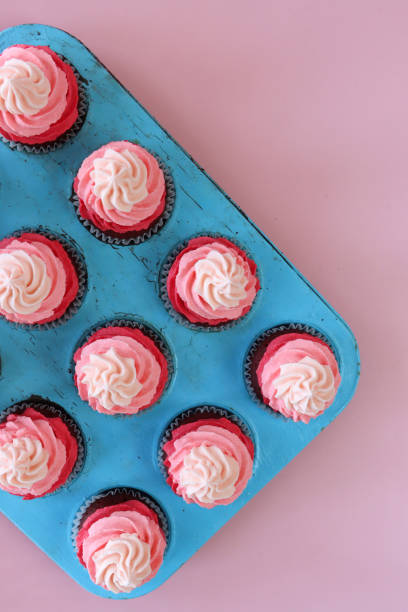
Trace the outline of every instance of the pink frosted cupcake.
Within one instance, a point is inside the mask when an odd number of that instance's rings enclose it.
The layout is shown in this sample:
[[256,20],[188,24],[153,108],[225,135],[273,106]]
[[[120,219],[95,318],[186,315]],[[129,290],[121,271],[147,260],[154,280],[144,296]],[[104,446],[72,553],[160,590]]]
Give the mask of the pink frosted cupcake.
[[258,387],[264,403],[274,410],[295,421],[301,421],[306,423],[322,414],[333,402],[341,381],[338,365],[335,357],[329,346],[321,339],[306,333],[289,332],[277,335],[259,349],[258,366],[254,360],[255,375]]
[[45,324],[61,319],[80,297],[84,290],[86,280],[85,271],[81,267],[81,289],[79,281],[77,270],[66,250],[57,239],[51,239],[39,233],[25,232],[16,237],[6,238],[0,241],[0,315],[10,321],[22,324]]
[[169,375],[167,359],[154,340],[137,328],[121,326],[110,326],[96,330],[74,354],[75,370],[75,382],[81,399],[86,400],[94,410],[108,415],[123,414],[133,415],[159,401],[167,382]]
[[161,526],[157,513],[145,503],[136,499],[128,499],[115,504],[105,496],[89,507],[80,523],[76,538],[77,553],[79,560],[88,572],[90,579],[99,586],[115,594],[129,593],[152,579],[156,574],[162,564],[166,545],[166,538]]
[[229,419],[218,415],[209,410],[207,419],[205,413],[186,418],[181,417],[182,424],[171,429],[164,438],[161,461],[167,471],[167,481],[175,493],[180,496],[188,503],[194,503],[204,508],[213,508],[217,506],[230,504],[242,494],[252,474],[254,453],[254,447],[251,439],[244,433],[240,427]]
[[27,401],[28,405],[21,410],[10,414],[0,423],[0,489],[12,494],[20,496],[25,500],[38,498],[53,492],[66,483],[77,463],[78,455],[78,438],[71,433],[70,429],[61,417],[60,412],[49,414],[43,414],[42,408],[35,403],[31,407]]
[[260,285],[256,273],[256,264],[238,247],[227,239],[204,236],[191,239],[176,257],[167,273],[165,295],[174,310],[191,323],[212,326],[228,323],[244,316],[251,308]]
[[4,50],[0,55],[0,134],[9,141],[13,141],[30,145],[38,145],[55,141],[76,123],[78,116],[78,83],[72,68],[47,46],[15,45]]
[[74,182],[74,191],[77,197],[77,211],[80,218],[84,223],[97,237],[107,241],[111,238],[126,239],[137,238],[147,231],[154,232],[162,225],[169,214],[174,194],[171,188],[168,194],[164,172],[155,157],[139,145],[126,141],[119,141],[106,144],[94,152],[83,161]]

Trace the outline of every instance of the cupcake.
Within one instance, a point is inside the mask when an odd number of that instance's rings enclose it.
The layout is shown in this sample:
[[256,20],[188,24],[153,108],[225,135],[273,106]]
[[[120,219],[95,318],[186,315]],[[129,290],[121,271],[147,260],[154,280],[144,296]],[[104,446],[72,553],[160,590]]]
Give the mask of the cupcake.
[[139,236],[145,231],[150,229],[154,230],[164,223],[163,217],[166,205],[167,192],[164,173],[155,157],[139,145],[126,141],[119,141],[106,144],[94,152],[83,161],[74,182],[74,189],[78,202],[78,215],[87,226],[91,224],[94,229],[100,230],[98,237],[107,240],[111,237],[130,238]]
[[39,233],[25,232],[16,237],[6,238],[0,241],[0,315],[10,321],[22,324],[45,324],[61,318],[79,294],[79,284],[78,275],[70,256],[59,241]]
[[330,347],[321,339],[307,333],[289,332],[273,336],[263,347],[259,362],[256,368],[256,381],[264,403],[271,408],[294,421],[301,421],[306,423],[322,414],[333,402],[341,380],[337,361]]
[[61,411],[44,412],[34,401],[31,407],[28,401],[21,410],[10,414],[0,423],[0,489],[12,494],[20,496],[25,500],[38,498],[53,492],[65,484],[75,468],[79,468],[77,460],[79,455],[78,450],[78,438],[74,436],[70,429],[61,416]]
[[256,264],[238,247],[228,239],[204,236],[191,239],[175,258],[167,274],[166,285],[166,296],[170,301],[172,308],[185,319],[194,324],[203,324],[207,326],[215,326],[237,320],[242,317],[250,310],[260,286],[256,273]]
[[167,472],[167,481],[175,493],[181,497],[188,503],[194,503],[204,508],[213,508],[220,505],[228,505],[237,499],[245,488],[252,474],[254,453],[253,441],[242,430],[239,426],[228,418],[221,417],[210,410],[207,418],[204,414],[197,413],[190,418],[181,419],[181,424],[171,429],[163,439],[167,440],[162,445],[162,455],[161,460]]
[[89,508],[80,524],[76,537],[77,554],[80,562],[87,570],[92,581],[99,586],[115,594],[128,593],[144,584],[153,578],[161,566],[166,545],[166,539],[156,512],[145,503],[137,499],[129,499],[122,502],[112,504],[106,497],[99,500],[96,509]]
[[0,133],[6,140],[31,145],[37,145],[53,142],[70,129],[78,119],[78,84],[73,69],[53,51],[45,46],[14,45],[4,50],[0,55]]
[[74,354],[75,370],[75,383],[81,398],[89,403],[94,410],[108,415],[123,414],[133,415],[159,401],[168,380],[169,374],[167,359],[154,340],[137,328],[120,326],[109,326],[96,330]]

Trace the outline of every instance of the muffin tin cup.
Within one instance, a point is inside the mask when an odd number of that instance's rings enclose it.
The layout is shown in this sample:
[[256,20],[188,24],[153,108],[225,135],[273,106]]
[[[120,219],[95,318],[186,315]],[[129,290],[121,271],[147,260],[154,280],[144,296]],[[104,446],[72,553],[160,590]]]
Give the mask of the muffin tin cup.
[[[75,364],[73,356],[78,349],[82,346],[99,330],[111,327],[126,327],[139,330],[155,343],[156,346],[161,352],[166,359],[168,371],[168,377],[162,393],[158,400],[148,407],[144,408],[133,414],[120,413],[109,415],[116,418],[131,417],[137,416],[143,414],[152,409],[159,403],[171,384],[174,373],[174,361],[172,353],[166,341],[156,330],[146,323],[141,321],[136,318],[132,318],[120,317],[122,318],[113,319],[100,323],[89,329],[82,336],[76,345],[71,359],[70,372],[74,377],[75,373]],[[90,405],[89,408],[93,410]]]
[[71,539],[75,552],[78,553],[76,542],[77,536],[85,520],[95,511],[101,508],[111,506],[131,500],[136,500],[143,503],[156,513],[159,521],[159,525],[166,539],[166,551],[168,547],[170,539],[170,531],[169,522],[165,512],[157,502],[150,495],[143,491],[131,487],[119,486],[114,488],[104,490],[91,496],[81,505],[74,518],[71,530]]
[[28,144],[10,140],[0,134],[0,140],[9,146],[14,151],[32,154],[46,154],[54,151],[60,148],[73,139],[77,134],[85,121],[88,109],[88,98],[86,88],[86,83],[72,63],[63,55],[57,53],[58,57],[63,61],[70,66],[74,73],[78,87],[78,105],[77,103],[78,116],[73,125],[65,132],[53,141],[36,144]]
[[172,437],[172,432],[180,426],[189,423],[209,418],[225,418],[239,427],[243,434],[247,436],[254,444],[254,452],[255,450],[254,461],[255,461],[256,450],[254,437],[248,425],[238,416],[230,410],[216,406],[210,405],[202,405],[184,411],[171,420],[165,429],[160,439],[157,458],[159,469],[166,480],[169,473],[165,465],[166,455],[163,447]]
[[243,246],[233,238],[217,232],[201,232],[193,235],[178,244],[167,256],[161,266],[159,273],[159,294],[168,313],[180,324],[192,330],[197,331],[211,332],[213,333],[225,331],[234,327],[244,321],[252,312],[255,307],[258,300],[258,294],[263,290],[261,286],[255,297],[250,309],[246,314],[228,322],[215,325],[196,323],[191,322],[183,315],[175,309],[169,298],[167,288],[167,278],[170,270],[175,260],[182,250],[184,250],[192,239],[202,237],[208,237],[216,239],[223,238],[229,241],[245,253],[247,257],[253,260],[257,266],[256,273],[257,278],[259,279],[259,268],[255,259],[252,258],[247,248]]
[[75,209],[76,214],[79,220],[83,225],[94,237],[103,242],[115,246],[132,246],[140,244],[149,239],[160,231],[169,219],[172,213],[175,201],[176,193],[173,179],[170,171],[158,155],[146,149],[157,160],[158,164],[164,175],[166,189],[165,206],[164,210],[158,218],[154,220],[148,228],[144,230],[127,232],[122,235],[118,233],[105,231],[99,228],[89,220],[81,216],[79,212],[80,200],[73,188],[72,190],[71,201]]
[[300,323],[288,323],[275,326],[261,333],[254,341],[251,345],[246,355],[244,362],[244,379],[251,399],[277,418],[281,418],[287,421],[293,420],[276,411],[264,402],[257,378],[256,373],[257,368],[270,341],[281,335],[289,333],[305,333],[315,337],[325,342],[332,351],[335,356],[337,363],[339,364],[337,353],[332,344],[323,333],[308,325]]
[[88,282],[87,270],[84,258],[79,252],[77,248],[66,238],[42,226],[35,227],[24,227],[1,239],[13,237],[18,238],[25,233],[37,233],[51,240],[55,240],[59,242],[65,250],[71,261],[75,269],[78,279],[78,290],[77,294],[64,313],[58,318],[52,321],[45,323],[36,323],[30,324],[11,321],[6,320],[10,325],[29,330],[47,330],[56,328],[65,323],[77,313],[81,305],[87,289],[87,280]]
[[84,436],[76,421],[60,406],[43,398],[37,396],[33,396],[7,408],[0,412],[0,423],[3,423],[9,415],[13,414],[17,415],[21,414],[28,408],[32,408],[46,417],[52,418],[59,417],[67,427],[72,436],[77,440],[77,458],[72,471],[64,483],[51,493],[46,493],[43,497],[47,497],[56,494],[69,485],[79,476],[84,464],[86,456],[86,452]]

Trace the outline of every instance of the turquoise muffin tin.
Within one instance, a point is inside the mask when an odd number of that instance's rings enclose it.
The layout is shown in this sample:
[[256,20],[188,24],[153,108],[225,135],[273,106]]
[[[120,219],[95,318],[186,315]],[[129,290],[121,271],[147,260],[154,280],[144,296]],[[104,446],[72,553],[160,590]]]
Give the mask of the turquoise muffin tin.
[[[0,507],[4,514],[83,587],[98,595],[117,599],[138,597],[158,587],[243,506],[340,413],[352,397],[359,375],[358,345],[346,323],[266,237],[79,40],[56,28],[40,25],[22,25],[0,33],[0,51],[13,44],[47,45],[68,59],[87,82],[89,110],[80,132],[68,143],[52,153],[38,155],[10,150],[8,145],[0,142],[0,239],[23,227],[43,227],[73,242],[85,259],[89,285],[79,310],[68,321],[53,329],[26,329],[0,319],[0,410],[35,394],[61,405],[78,423],[86,440],[85,466],[75,480],[52,495],[29,501],[0,491]],[[171,172],[176,192],[174,211],[160,232],[138,246],[112,246],[99,241],[79,222],[70,199],[73,180],[81,161],[106,142],[123,139],[134,140],[160,157]],[[95,493],[116,486],[133,487],[146,492],[156,500],[167,514],[170,530],[169,543],[162,567],[152,581],[128,594],[114,595],[93,584],[77,558],[70,538],[72,523],[79,507]],[[166,485],[157,460],[157,451],[162,430],[178,413],[201,404],[220,406],[231,411],[247,424],[253,435],[256,450],[253,476],[241,497],[232,504],[208,510],[184,502]],[[174,372],[170,383],[159,403],[138,415],[117,418],[96,413],[76,393],[71,370],[73,352],[80,338],[97,323],[128,316],[141,320],[158,331],[166,341],[173,356]],[[159,272],[170,251],[191,236],[204,232],[219,233],[244,245],[258,265],[261,288],[254,307],[244,319],[228,330],[213,332],[190,329],[169,315],[160,297]],[[334,403],[324,414],[305,425],[271,414],[251,398],[244,382],[243,369],[248,347],[267,328],[294,321],[308,325],[325,334],[336,352],[343,379]]]

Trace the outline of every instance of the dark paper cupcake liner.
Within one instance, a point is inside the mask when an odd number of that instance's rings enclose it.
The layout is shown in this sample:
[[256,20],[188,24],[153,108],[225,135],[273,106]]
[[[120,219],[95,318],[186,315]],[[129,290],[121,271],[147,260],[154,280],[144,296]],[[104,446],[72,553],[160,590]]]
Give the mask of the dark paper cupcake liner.
[[30,407],[36,410],[46,417],[51,418],[59,417],[64,423],[77,442],[77,458],[73,469],[65,482],[52,493],[47,493],[46,496],[53,495],[72,483],[77,478],[83,467],[86,455],[85,440],[84,436],[77,422],[61,406],[43,398],[37,396],[33,396],[29,398],[13,405],[0,412],[0,423],[3,423],[10,414],[20,414]]
[[160,439],[157,458],[159,468],[164,477],[167,478],[168,472],[164,463],[166,459],[166,454],[163,448],[166,443],[172,439],[172,432],[180,426],[186,424],[209,418],[225,418],[239,427],[243,434],[247,436],[254,443],[254,437],[250,428],[241,418],[231,411],[226,409],[211,405],[202,405],[184,411],[172,419],[165,429]]
[[159,232],[163,227],[171,216],[174,206],[176,194],[173,178],[169,170],[158,155],[146,149],[157,160],[158,164],[164,175],[166,189],[165,206],[164,210],[160,216],[152,222],[152,223],[147,229],[138,231],[132,231],[122,234],[102,230],[95,225],[90,220],[86,219],[80,215],[79,210],[80,201],[74,190],[72,190],[71,200],[74,206],[77,217],[85,228],[95,237],[102,242],[115,246],[132,246],[140,244]]
[[74,73],[78,87],[78,116],[74,124],[65,132],[53,141],[32,145],[11,140],[0,134],[0,140],[4,143],[8,145],[11,150],[31,154],[46,154],[54,151],[60,148],[73,139],[80,130],[86,118],[89,104],[86,87],[87,82],[79,73],[70,61],[61,54],[57,54],[59,58],[71,67]]
[[290,333],[305,333],[315,337],[325,342],[333,352],[337,360],[336,351],[331,343],[323,333],[308,325],[300,323],[289,323],[273,327],[261,333],[254,341],[251,345],[245,357],[244,364],[244,379],[251,399],[277,418],[283,419],[287,421],[293,420],[274,410],[269,405],[265,404],[257,378],[256,373],[257,368],[268,345],[271,340],[283,334]]
[[49,239],[58,241],[63,247],[68,255],[75,269],[78,279],[78,291],[76,296],[67,309],[59,318],[49,322],[41,324],[37,323],[29,324],[10,321],[3,317],[10,325],[27,330],[46,330],[53,329],[65,323],[76,314],[81,305],[87,289],[87,271],[84,258],[79,252],[77,248],[69,240],[69,238],[53,232],[42,226],[38,226],[34,228],[30,227],[22,228],[3,238],[13,237],[18,238],[25,233],[35,233],[40,234]]
[[156,346],[164,356],[166,360],[168,369],[168,378],[164,388],[162,394],[154,404],[145,408],[134,414],[125,414],[119,413],[111,416],[116,417],[131,417],[140,415],[154,408],[161,400],[171,383],[174,372],[174,361],[172,353],[166,341],[160,333],[146,323],[134,318],[119,317],[121,318],[108,320],[97,324],[91,328],[87,329],[75,346],[71,361],[70,369],[70,373],[73,377],[75,373],[75,364],[73,356],[78,349],[85,344],[94,333],[101,329],[112,327],[126,327],[139,330],[154,342]]
[[74,518],[71,531],[71,538],[74,549],[78,552],[76,541],[77,536],[85,520],[95,511],[101,508],[118,504],[131,500],[136,500],[143,503],[156,513],[159,521],[159,525],[163,532],[167,543],[166,549],[168,548],[170,537],[170,532],[169,521],[165,512],[154,498],[145,492],[135,488],[122,486],[109,489],[100,492],[93,495],[83,503],[77,512]]
[[[229,241],[245,253],[248,257],[254,261],[247,248],[243,246],[235,239],[220,233],[210,232],[202,232],[193,235],[178,244],[167,256],[161,266],[159,273],[159,294],[168,313],[180,324],[194,331],[215,333],[228,330],[245,321],[252,312],[257,303],[259,291],[257,293],[249,311],[244,315],[228,322],[214,325],[199,323],[193,323],[175,309],[168,296],[167,287],[167,276],[176,258],[182,250],[184,250],[192,239],[202,237],[209,237],[215,239],[223,238]],[[256,275],[259,280],[259,269],[257,265]]]

